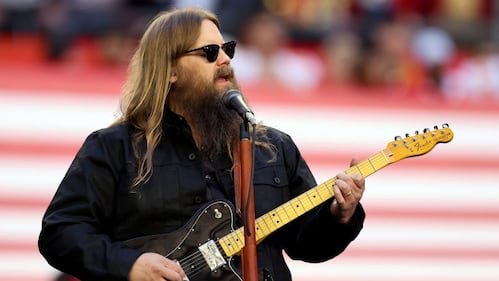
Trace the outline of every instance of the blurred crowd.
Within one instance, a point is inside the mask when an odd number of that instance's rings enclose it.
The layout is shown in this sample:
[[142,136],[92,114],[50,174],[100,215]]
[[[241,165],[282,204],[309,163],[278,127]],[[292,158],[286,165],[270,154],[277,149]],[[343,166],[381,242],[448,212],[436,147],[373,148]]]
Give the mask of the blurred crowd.
[[83,36],[95,38],[99,43],[103,57],[110,63],[119,64],[127,61],[148,21],[159,11],[177,7],[196,6],[211,10],[219,15],[226,40],[234,39],[238,41],[237,55],[233,61],[239,80],[243,83],[271,83],[284,85],[298,93],[305,93],[309,90],[326,85],[344,86],[401,87],[412,93],[427,92],[437,92],[446,98],[460,101],[489,100],[499,102],[499,7],[499,0],[257,0],[245,1],[223,0],[0,0],[0,33],[37,33],[43,35],[47,43],[47,60],[64,60],[75,39]]

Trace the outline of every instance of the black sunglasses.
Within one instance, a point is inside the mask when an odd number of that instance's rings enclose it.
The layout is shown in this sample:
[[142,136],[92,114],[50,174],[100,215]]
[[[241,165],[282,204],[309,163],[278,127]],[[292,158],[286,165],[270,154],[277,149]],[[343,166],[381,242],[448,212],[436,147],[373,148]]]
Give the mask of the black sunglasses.
[[220,46],[215,44],[206,45],[199,48],[194,49],[186,51],[185,53],[189,53],[197,51],[203,51],[207,60],[211,63],[216,61],[217,60],[220,48],[226,53],[228,57],[232,59],[234,56],[236,44],[236,41],[233,40],[225,43]]

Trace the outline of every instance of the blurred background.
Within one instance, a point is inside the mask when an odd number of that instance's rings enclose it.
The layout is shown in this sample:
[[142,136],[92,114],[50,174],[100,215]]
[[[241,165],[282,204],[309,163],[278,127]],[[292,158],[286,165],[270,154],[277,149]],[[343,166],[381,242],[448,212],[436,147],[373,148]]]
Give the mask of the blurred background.
[[363,280],[437,280],[442,281],[499,280],[499,129],[499,0],[263,0],[241,1],[219,0],[0,0],[0,279],[8,281],[49,281],[64,278],[39,255],[36,243],[43,213],[65,172],[85,137],[92,131],[109,125],[118,113],[118,100],[126,75],[127,63],[148,21],[160,11],[177,7],[196,6],[214,11],[220,18],[225,39],[237,39],[238,45],[232,65],[257,119],[288,132],[296,140],[319,183],[348,168],[351,157],[364,159],[381,150],[397,135],[404,137],[447,122],[456,137],[449,143],[438,144],[430,153],[396,163],[369,177],[363,202],[367,215],[364,230],[342,255],[321,265],[289,261],[296,280]]

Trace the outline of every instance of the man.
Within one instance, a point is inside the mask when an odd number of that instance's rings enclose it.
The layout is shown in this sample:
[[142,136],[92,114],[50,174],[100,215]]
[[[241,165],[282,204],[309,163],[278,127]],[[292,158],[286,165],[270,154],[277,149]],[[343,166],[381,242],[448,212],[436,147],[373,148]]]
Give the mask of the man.
[[[94,132],[87,138],[70,166],[44,216],[39,241],[39,250],[52,266],[84,280],[198,280],[186,273],[195,266],[183,267],[179,261],[149,249],[137,248],[126,242],[134,238],[166,233],[186,235],[178,230],[208,202],[221,199],[234,201],[233,160],[238,146],[241,118],[236,111],[227,108],[221,98],[227,90],[238,88],[230,62],[235,50],[235,42],[225,42],[219,30],[219,22],[214,14],[198,9],[183,9],[160,14],[149,24],[131,61],[129,75],[122,102],[122,116],[110,127]],[[341,253],[361,230],[365,214],[359,202],[365,189],[363,176],[340,173],[333,188],[334,197],[271,234],[258,245],[258,267],[268,271],[273,280],[292,280],[282,253],[283,248],[291,258],[312,262],[323,262]],[[256,130],[254,170],[255,214],[261,215],[301,194],[317,184],[291,138],[283,132],[258,124]],[[240,259],[233,258],[229,268],[240,268]],[[240,270],[231,279],[240,280]]]

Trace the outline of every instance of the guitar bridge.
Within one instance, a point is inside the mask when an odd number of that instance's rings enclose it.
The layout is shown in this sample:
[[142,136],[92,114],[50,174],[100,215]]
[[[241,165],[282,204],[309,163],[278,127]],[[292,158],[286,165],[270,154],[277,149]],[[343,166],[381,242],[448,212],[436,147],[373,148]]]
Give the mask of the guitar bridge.
[[226,264],[226,261],[220,252],[217,246],[213,240],[209,240],[209,241],[199,246],[199,249],[204,258],[211,270],[211,271],[215,271],[218,268]]

